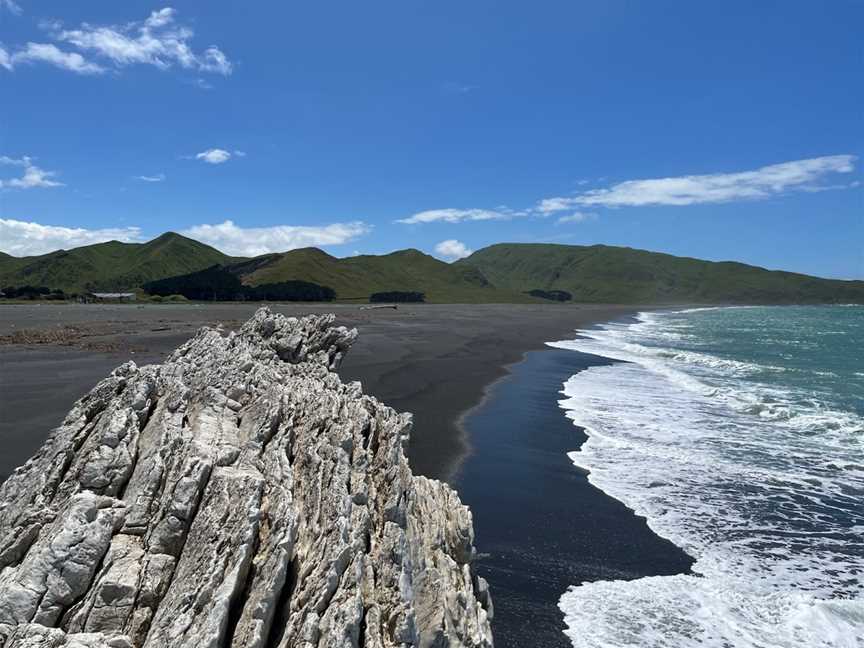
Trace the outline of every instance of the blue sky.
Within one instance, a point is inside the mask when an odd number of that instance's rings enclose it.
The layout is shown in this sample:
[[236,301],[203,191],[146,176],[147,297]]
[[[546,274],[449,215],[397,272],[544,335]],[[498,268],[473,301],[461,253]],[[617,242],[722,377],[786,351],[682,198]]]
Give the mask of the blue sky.
[[20,255],[108,239],[145,240],[168,230],[184,232],[233,254],[250,254],[315,244],[339,256],[415,247],[449,260],[494,242],[513,241],[624,245],[716,260],[728,259],[840,278],[864,278],[864,210],[859,159],[864,148],[861,37],[864,2],[625,2],[617,0],[543,2],[420,1],[308,3],[153,2],[0,0],[0,250]]

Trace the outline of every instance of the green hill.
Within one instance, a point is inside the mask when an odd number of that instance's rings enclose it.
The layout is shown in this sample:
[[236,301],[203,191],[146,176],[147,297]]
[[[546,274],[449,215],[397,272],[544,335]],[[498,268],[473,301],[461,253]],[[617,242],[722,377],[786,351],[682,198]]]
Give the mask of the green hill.
[[68,251],[62,250],[39,256],[15,258],[4,254],[0,259],[0,286],[12,285],[16,286],[29,285],[58,288],[70,293],[91,290],[129,290],[137,288],[148,281],[196,271],[213,265],[230,263],[236,260],[209,246],[174,233],[166,233],[147,243],[124,243],[113,241],[76,248]]
[[428,302],[496,302],[531,301],[525,295],[497,289],[475,268],[449,264],[414,249],[403,250],[380,256],[362,255],[339,259],[316,248],[304,248],[273,256],[251,268],[255,260],[228,267],[242,274],[243,283],[254,286],[290,280],[300,280],[331,287],[336,291],[337,299],[350,299],[367,300],[372,293],[389,291],[424,292]]
[[480,250],[453,265],[479,270],[491,283],[500,288],[521,292],[532,290],[562,290],[570,293],[574,301],[605,303],[728,303],[751,304],[813,303],[864,303],[864,281],[828,280],[790,272],[776,271],[734,262],[712,262],[628,248],[599,245],[581,246],[546,244],[498,244]]
[[[248,259],[232,258],[209,246],[170,232],[144,244],[109,242],[33,257],[16,258],[0,253],[0,286],[44,286],[69,292],[129,290],[138,289],[147,282],[190,274],[196,282],[216,281],[256,287],[295,282],[305,282],[334,289],[337,300],[367,301],[373,292],[424,292],[427,301],[441,303],[540,302],[542,295],[550,299],[571,297],[576,302],[660,304],[701,303],[779,304],[784,303],[864,303],[864,282],[831,280],[728,262],[711,262],[621,247],[541,244],[498,244],[479,250],[467,258],[450,265],[412,248],[378,256],[371,255],[337,258],[313,247]],[[237,294],[257,294],[238,288]]]

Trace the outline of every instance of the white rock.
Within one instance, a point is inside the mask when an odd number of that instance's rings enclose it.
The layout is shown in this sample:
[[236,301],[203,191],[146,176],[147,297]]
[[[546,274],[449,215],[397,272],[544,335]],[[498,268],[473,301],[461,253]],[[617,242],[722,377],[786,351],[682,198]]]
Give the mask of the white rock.
[[346,386],[333,371],[356,337],[356,332],[332,326],[333,315],[288,319],[262,308],[236,334],[205,328],[160,365],[140,367],[127,362],[80,400],[38,453],[0,487],[0,647],[158,648],[355,646],[492,647],[488,585],[472,573],[473,537],[471,514],[447,485],[412,475],[402,450],[411,420],[363,394],[357,382]]

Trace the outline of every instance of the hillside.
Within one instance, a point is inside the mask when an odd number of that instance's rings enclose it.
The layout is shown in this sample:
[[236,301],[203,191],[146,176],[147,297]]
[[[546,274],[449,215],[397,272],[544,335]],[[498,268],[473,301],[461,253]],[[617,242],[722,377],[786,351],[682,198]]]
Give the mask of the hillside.
[[403,250],[380,256],[362,255],[339,259],[316,248],[304,248],[269,257],[264,263],[249,262],[228,267],[242,275],[243,284],[254,286],[290,280],[300,280],[331,287],[335,290],[338,299],[366,300],[372,293],[386,291],[416,291],[425,293],[427,301],[440,302],[498,302],[531,301],[525,296],[495,289],[477,269],[449,264],[414,249]]
[[729,303],[752,304],[813,303],[864,303],[864,281],[846,281],[823,279],[795,273],[769,270],[736,262],[712,262],[628,248],[599,245],[589,246],[574,246],[550,244],[498,244],[480,250],[453,265],[479,270],[491,283],[500,288],[521,292],[537,289],[568,291],[575,301],[606,303]]
[[491,303],[536,302],[542,299],[528,295],[529,290],[551,299],[566,292],[577,302],[659,304],[686,303],[728,303],[755,304],[864,302],[864,282],[831,280],[730,262],[712,262],[622,247],[543,244],[496,244],[451,265],[412,248],[383,255],[363,255],[339,258],[313,247],[243,259],[230,257],[209,246],[170,232],[144,244],[109,242],[33,257],[16,258],[0,253],[0,286],[45,286],[70,292],[138,289],[147,282],[192,274],[198,284],[221,273],[237,286],[259,287],[292,282],[305,282],[334,289],[337,300],[366,301],[373,292],[423,292],[429,302]]
[[80,247],[68,251],[61,250],[38,256],[17,258],[6,255],[0,256],[0,286],[12,285],[17,286],[25,285],[44,286],[61,289],[68,293],[96,290],[129,290],[137,288],[147,281],[196,271],[217,264],[225,264],[236,260],[211,247],[188,238],[169,232],[146,243],[123,243],[115,241]]

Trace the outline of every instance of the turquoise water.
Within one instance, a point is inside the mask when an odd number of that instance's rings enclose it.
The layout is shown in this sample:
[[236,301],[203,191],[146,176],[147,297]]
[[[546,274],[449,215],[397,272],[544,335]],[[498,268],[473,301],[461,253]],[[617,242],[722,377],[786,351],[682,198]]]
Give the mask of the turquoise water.
[[575,464],[590,471],[591,482],[644,516],[654,531],[676,543],[696,559],[693,575],[573,584],[560,601],[574,646],[633,646],[729,648],[858,648],[864,643],[864,307],[855,306],[727,308],[641,314],[635,321],[580,332],[580,337],[553,345],[625,361],[580,372],[565,383],[561,404],[570,418],[588,432],[589,441],[570,456]]

